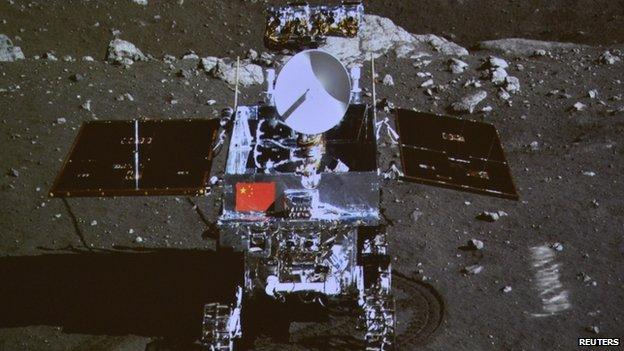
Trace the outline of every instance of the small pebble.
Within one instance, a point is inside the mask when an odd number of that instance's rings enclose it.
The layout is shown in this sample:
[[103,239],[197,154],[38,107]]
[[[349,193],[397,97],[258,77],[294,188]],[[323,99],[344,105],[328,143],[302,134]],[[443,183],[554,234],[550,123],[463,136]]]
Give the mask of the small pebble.
[[468,241],[468,247],[473,250],[481,250],[484,248],[484,244],[482,241],[473,238]]
[[465,274],[474,275],[478,274],[483,271],[483,266],[479,265],[470,265],[472,266],[467,266],[462,270]]
[[383,79],[382,82],[383,85],[388,86],[394,86],[394,82],[393,78],[390,74],[386,74]]

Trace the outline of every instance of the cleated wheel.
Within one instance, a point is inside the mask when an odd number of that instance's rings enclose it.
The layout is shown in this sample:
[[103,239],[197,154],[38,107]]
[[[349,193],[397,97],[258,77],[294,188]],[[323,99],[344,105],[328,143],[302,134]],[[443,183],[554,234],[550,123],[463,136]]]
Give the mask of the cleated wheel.
[[374,293],[376,294],[367,295],[365,305],[363,306],[365,327],[366,332],[365,337],[365,351],[389,351],[394,350],[395,340],[395,327],[396,323],[395,314],[395,303],[393,295],[384,293]]
[[204,313],[201,343],[210,351],[234,351],[234,343],[228,328],[228,323],[231,311],[231,308],[227,305],[215,303],[211,303],[204,306]]

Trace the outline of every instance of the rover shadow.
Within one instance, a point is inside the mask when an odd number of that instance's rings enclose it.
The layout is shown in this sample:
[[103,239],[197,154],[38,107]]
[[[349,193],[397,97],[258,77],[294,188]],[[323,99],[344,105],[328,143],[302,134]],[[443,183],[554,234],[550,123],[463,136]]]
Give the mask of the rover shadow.
[[[200,339],[204,304],[210,302],[232,303],[236,286],[241,285],[243,277],[243,255],[226,250],[212,251],[160,249],[155,250],[118,247],[116,251],[104,250],[87,251],[71,249],[73,253],[58,253],[36,256],[0,257],[0,328],[45,325],[62,327],[64,332],[97,335],[138,335],[154,338],[147,350],[153,351],[178,350],[200,350],[196,341]],[[239,342],[240,349],[253,348],[257,341],[266,340],[283,345],[292,344],[290,326],[292,321],[326,323],[330,312],[318,303],[305,303],[297,298],[288,298],[285,304],[258,293],[255,297],[248,296],[244,301],[243,316],[244,339]],[[337,335],[324,335],[298,337],[298,343],[314,347],[341,349],[350,349],[351,338],[345,335],[347,342]]]
[[240,284],[243,276],[243,256],[228,252],[220,252],[185,250],[157,250],[146,252],[85,252],[70,254],[49,254],[38,256],[0,258],[0,327],[14,327],[36,325],[62,326],[65,332],[72,333],[119,335],[131,334],[179,340],[196,340],[200,337],[203,307],[205,303],[214,301],[229,302],[234,296],[235,287]]

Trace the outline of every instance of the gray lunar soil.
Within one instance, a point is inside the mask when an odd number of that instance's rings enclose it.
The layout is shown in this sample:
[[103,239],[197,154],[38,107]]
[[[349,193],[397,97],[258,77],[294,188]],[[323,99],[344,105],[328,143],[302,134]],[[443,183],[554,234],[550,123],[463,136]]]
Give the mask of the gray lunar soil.
[[[378,114],[394,127],[389,107],[395,106],[491,123],[497,128],[521,199],[516,202],[389,179],[383,181],[381,209],[388,226],[398,303],[399,350],[577,350],[578,337],[624,337],[624,37],[624,3],[620,1],[433,1],[427,3],[379,1],[368,3],[364,35],[358,39],[330,39],[326,48],[347,63],[364,63],[362,83],[369,104],[371,87],[370,55],[375,56],[377,95],[388,106]],[[217,260],[214,223],[219,213],[219,189],[204,197],[49,198],[48,192],[82,122],[94,120],[217,118],[221,109],[233,105],[232,69],[237,55],[243,60],[243,87],[238,101],[250,105],[261,99],[263,68],[284,62],[289,56],[267,53],[262,44],[264,2],[258,1],[92,1],[0,1],[0,204],[0,350],[192,350],[200,325],[201,303],[210,289],[239,274],[235,259]],[[252,350],[353,350],[347,336],[351,322],[331,321],[330,326],[310,321],[293,323],[287,340],[261,335],[252,342]],[[415,327],[423,324],[417,281],[432,287],[431,297],[443,304],[444,321],[424,331]],[[398,147],[382,128],[379,161],[382,172],[398,159]],[[216,176],[223,169],[225,152],[219,153],[212,170]],[[274,319],[268,312],[264,324]]]

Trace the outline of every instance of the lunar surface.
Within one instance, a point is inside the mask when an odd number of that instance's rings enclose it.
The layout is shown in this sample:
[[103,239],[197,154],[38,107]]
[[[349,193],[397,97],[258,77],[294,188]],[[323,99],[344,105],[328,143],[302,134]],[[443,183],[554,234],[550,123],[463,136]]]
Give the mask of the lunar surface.
[[[400,350],[577,350],[578,337],[624,338],[624,1],[490,1],[434,0],[425,2],[371,1],[365,4],[367,28],[356,41],[329,41],[326,49],[350,64],[362,60],[362,86],[366,103],[372,103],[370,55],[375,56],[379,127],[379,166],[382,175],[400,155],[392,135],[394,125],[392,106],[492,123],[497,128],[520,198],[517,202],[390,179],[383,179],[381,211],[388,229],[398,310],[397,341]],[[221,109],[234,105],[233,81],[236,56],[242,59],[240,104],[253,104],[262,99],[263,68],[286,63],[289,53],[270,53],[262,46],[265,1],[31,1],[7,0],[0,2],[0,171],[0,350],[194,350],[201,327],[202,304],[225,297],[241,275],[240,256],[215,251],[221,189],[200,197],[50,198],[48,192],[82,122],[99,120],[218,118]],[[358,350],[356,320],[348,308],[338,308],[332,316],[300,308],[286,310],[260,303],[251,321],[261,327],[248,342],[250,350]],[[217,177],[224,167],[225,151],[216,156],[212,171]]]

